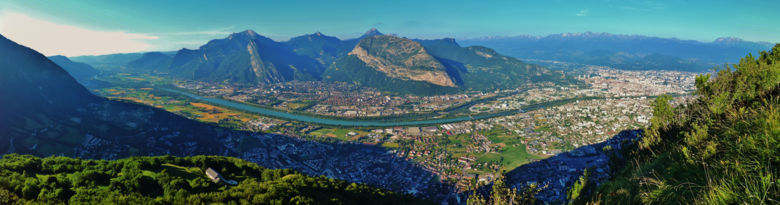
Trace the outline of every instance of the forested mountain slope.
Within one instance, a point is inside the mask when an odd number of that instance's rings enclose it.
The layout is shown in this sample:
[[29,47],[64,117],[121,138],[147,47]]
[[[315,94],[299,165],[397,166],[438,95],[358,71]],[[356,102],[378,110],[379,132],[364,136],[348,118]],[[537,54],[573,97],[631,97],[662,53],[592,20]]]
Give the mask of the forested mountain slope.
[[[433,204],[427,201],[370,187],[364,184],[358,184],[322,177],[310,177],[287,169],[283,170],[264,169],[255,164],[236,158],[214,156],[174,157],[169,156],[149,157],[136,157],[112,161],[102,160],[85,160],[60,157],[39,158],[28,155],[9,154],[0,159],[0,204],[207,204]],[[238,185],[229,185],[225,182],[213,182],[204,172],[209,168],[215,170],[226,180],[236,181]]]

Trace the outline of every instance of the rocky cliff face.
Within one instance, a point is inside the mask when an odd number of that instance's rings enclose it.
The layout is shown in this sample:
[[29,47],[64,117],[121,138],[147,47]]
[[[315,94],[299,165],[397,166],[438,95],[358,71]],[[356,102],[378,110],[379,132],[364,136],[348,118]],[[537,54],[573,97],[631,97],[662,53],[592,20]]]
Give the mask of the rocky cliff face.
[[432,56],[418,43],[411,40],[385,35],[380,36],[372,36],[361,40],[349,54],[357,57],[367,65],[383,73],[392,78],[407,79],[417,81],[422,81],[441,86],[457,87],[452,78],[448,75],[444,66]]
[[249,55],[251,68],[253,73],[257,79],[263,79],[266,83],[277,82],[281,82],[286,80],[284,76],[280,75],[276,68],[273,64],[265,63],[257,51],[259,50],[258,45],[254,42],[249,42],[247,46],[247,51]]

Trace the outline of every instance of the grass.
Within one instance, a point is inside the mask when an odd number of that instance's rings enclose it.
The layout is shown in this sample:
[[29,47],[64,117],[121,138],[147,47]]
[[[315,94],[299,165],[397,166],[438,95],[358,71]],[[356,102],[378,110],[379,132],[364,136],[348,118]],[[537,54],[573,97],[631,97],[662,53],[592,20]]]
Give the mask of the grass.
[[297,109],[297,108],[305,106],[305,104],[292,103],[288,103],[287,106],[288,109]]
[[473,174],[480,175],[485,173],[485,172],[477,170],[467,170],[466,173],[469,174]]
[[35,120],[25,117],[25,124],[24,129],[30,131],[31,131],[45,127],[40,123],[35,121]]
[[749,55],[739,62],[718,70],[714,78],[709,74],[696,77],[697,99],[684,106],[673,107],[669,102],[671,96],[661,96],[655,100],[651,125],[638,143],[626,143],[620,154],[627,155],[627,162],[615,174],[614,180],[604,183],[596,189],[591,198],[581,200],[608,204],[780,204],[780,134],[780,62],[780,43],[774,47],[772,52],[760,52],[759,58]]
[[337,136],[339,137],[343,137],[351,131],[340,129],[333,131],[332,134]]
[[333,132],[333,130],[329,129],[321,129],[314,131],[309,134],[311,134],[317,136],[323,136],[329,134]]
[[386,142],[387,143],[383,143],[381,146],[381,147],[390,148],[398,148],[399,146],[399,144],[398,143],[394,143]]
[[501,155],[493,153],[488,153],[479,157],[477,161],[475,162],[480,163],[482,163],[490,161],[498,162],[501,161]]
[[503,141],[500,138],[499,140],[499,136],[493,135],[492,135],[488,137],[488,141],[489,140],[495,143],[499,143]]
[[164,169],[172,176],[177,176],[190,181],[198,177],[203,176],[203,172],[200,168],[196,167],[184,167],[176,165],[170,164],[163,164],[160,168],[148,170],[143,171],[144,175],[149,176],[153,176],[153,174],[160,173]]
[[504,162],[501,164],[505,166],[505,170],[509,171],[513,170],[518,167],[529,162],[526,158],[537,159],[542,159],[540,157],[527,153],[525,146],[521,144],[521,145],[516,147],[508,146],[504,148],[505,151],[500,155],[504,157]]
[[73,127],[67,127],[64,129],[68,132],[61,136],[60,136],[59,140],[67,143],[74,144],[74,145],[80,141],[81,140],[82,140],[85,135],[81,134],[77,128]]

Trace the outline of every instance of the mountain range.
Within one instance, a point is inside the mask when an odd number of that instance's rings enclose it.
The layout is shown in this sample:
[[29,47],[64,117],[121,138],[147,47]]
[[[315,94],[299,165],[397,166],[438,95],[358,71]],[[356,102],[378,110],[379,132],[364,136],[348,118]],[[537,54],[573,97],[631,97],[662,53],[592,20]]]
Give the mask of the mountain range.
[[490,47],[503,54],[522,59],[551,60],[613,67],[621,69],[634,70],[652,70],[659,69],[668,70],[705,71],[713,66],[728,62],[735,63],[746,53],[755,53],[759,50],[765,50],[770,48],[775,44],[767,42],[751,42],[736,38],[720,38],[710,43],[672,38],[662,38],[637,35],[619,35],[604,33],[585,32],[587,33],[570,33],[549,35],[544,37],[538,36],[523,35],[511,37],[486,37],[471,39],[458,39],[461,45],[480,45]]
[[[48,156],[65,154],[88,158],[120,158],[132,156],[143,147],[143,139],[152,137],[157,138],[175,133],[192,137],[185,140],[205,140],[215,128],[168,112],[157,108],[109,100],[93,95],[64,69],[53,61],[63,62],[61,57],[48,58],[33,50],[18,44],[0,35],[0,96],[0,138],[0,153],[9,153],[32,154],[38,156]],[[73,148],[81,146],[83,139],[90,139],[94,142],[103,142],[107,144],[123,143],[97,153],[74,152]],[[199,154],[217,154],[221,147],[212,143],[205,143]],[[116,136],[128,136],[121,139]]]
[[[86,63],[92,66],[97,69],[120,69],[124,66],[131,61],[138,59],[143,56],[144,52],[137,53],[122,53],[102,55],[92,56],[81,56],[67,57],[73,61]],[[166,55],[173,56],[177,51],[168,51],[166,52],[159,52]]]
[[[92,94],[54,61],[66,64],[83,65],[67,61],[60,56],[46,57],[31,49],[18,44],[0,35],[0,97],[0,167],[0,204],[177,204],[173,201],[207,201],[225,203],[247,203],[247,196],[256,204],[265,204],[283,201],[324,201],[340,204],[433,204],[426,200],[370,186],[332,178],[308,176],[289,169],[267,169],[246,160],[216,155],[236,155],[235,151],[215,141],[218,136],[225,135],[238,138],[249,137],[258,134],[239,131],[227,131],[215,126],[201,123],[152,107],[107,100]],[[225,176],[238,181],[233,189],[219,188]],[[208,177],[212,167],[221,171],[217,182]],[[200,169],[193,171],[189,168],[200,164]],[[283,195],[272,190],[288,190]],[[38,180],[35,176],[47,176],[45,180]],[[143,155],[166,155],[154,157],[143,157]],[[229,191],[245,194],[239,197]],[[183,171],[176,171],[180,167],[188,167]],[[151,58],[160,54],[143,55]],[[135,61],[138,66],[144,63]],[[254,190],[249,192],[244,187]]]
[[293,38],[284,42],[276,42],[249,30],[231,34],[227,38],[212,40],[196,50],[183,49],[172,55],[159,52],[144,53],[136,59],[126,63],[123,69],[134,72],[148,72],[195,80],[248,84],[285,82],[293,80],[312,81],[320,80],[350,83],[373,87],[392,93],[431,94],[454,93],[469,90],[485,91],[500,89],[512,89],[531,83],[568,84],[578,82],[558,72],[553,72],[537,65],[526,64],[517,59],[501,55],[489,48],[478,46],[462,48],[452,38],[433,40],[422,40],[401,38],[394,34],[386,35],[373,28],[359,38],[342,40],[318,32]]
[[89,79],[96,75],[100,74],[100,72],[90,65],[85,63],[79,62],[72,62],[68,57],[57,55],[59,56],[52,56],[47,58],[58,65],[68,72],[71,76],[75,78],[77,81],[82,82],[87,79]]

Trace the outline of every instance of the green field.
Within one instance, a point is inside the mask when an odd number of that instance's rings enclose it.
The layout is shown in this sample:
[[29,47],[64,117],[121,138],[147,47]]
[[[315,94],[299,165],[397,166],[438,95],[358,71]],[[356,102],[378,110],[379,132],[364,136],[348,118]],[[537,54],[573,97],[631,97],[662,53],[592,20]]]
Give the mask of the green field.
[[67,127],[64,129],[68,132],[58,138],[58,140],[68,143],[75,144],[79,142],[86,135],[82,135],[77,128],[73,127]]
[[45,127],[41,124],[32,119],[28,118],[25,117],[24,119],[26,120],[24,129],[30,131],[37,129],[39,129]]
[[503,141],[497,136],[489,136],[488,139],[493,142],[496,143],[500,143]]
[[[501,143],[499,146],[503,145],[505,147],[501,149],[500,154],[494,153],[465,153],[467,146],[471,146],[474,144],[465,143],[467,139],[470,139],[470,134],[464,134],[447,137],[450,141],[450,145],[446,148],[453,153],[452,158],[458,158],[462,156],[477,157],[476,163],[493,162],[499,162],[504,165],[507,171],[510,171],[529,161],[525,158],[541,159],[541,157],[527,153],[525,149],[525,145],[521,144],[522,141],[511,135],[506,135],[506,130],[500,129],[492,129],[494,130],[479,131],[479,133],[487,137],[495,145]],[[457,148],[453,146],[459,144],[463,146],[462,148]],[[514,147],[512,146],[516,144],[520,144],[520,146]],[[501,159],[503,156],[503,162]]]
[[505,149],[506,151],[500,155],[504,157],[504,162],[501,163],[504,165],[506,170],[509,171],[513,170],[521,165],[528,163],[528,160],[525,158],[539,159],[543,158],[527,153],[525,146],[521,144],[521,146],[513,147],[508,145]]
[[331,133],[335,135],[338,137],[343,137],[349,132],[351,131],[340,129],[336,130]]
[[321,136],[332,133],[333,131],[329,129],[321,129],[310,133],[311,134],[317,136]]
[[475,162],[480,163],[482,163],[492,161],[500,161],[501,159],[501,155],[493,153],[488,153],[479,157],[479,159]]
[[397,143],[393,143],[387,142],[385,143],[384,143],[380,146],[387,148],[398,148],[399,146],[399,144]]
[[184,167],[171,164],[162,164],[159,169],[148,170],[144,170],[143,173],[146,176],[152,176],[157,173],[161,172],[164,168],[171,176],[177,176],[190,181],[200,176],[204,176],[203,172],[200,168],[196,167]]

